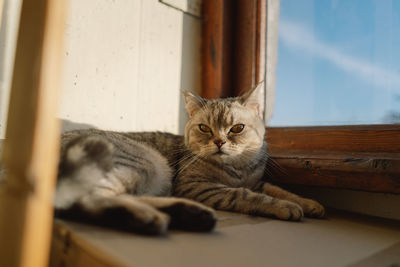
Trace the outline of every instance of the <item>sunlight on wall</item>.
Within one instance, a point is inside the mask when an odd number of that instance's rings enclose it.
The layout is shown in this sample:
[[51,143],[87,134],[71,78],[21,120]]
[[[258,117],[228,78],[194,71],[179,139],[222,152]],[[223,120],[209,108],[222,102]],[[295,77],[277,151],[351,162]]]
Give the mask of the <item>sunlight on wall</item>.
[[74,121],[92,124],[100,128],[129,131],[158,130],[177,133],[181,130],[179,120],[184,114],[180,89],[200,90],[200,20],[163,4],[156,0],[126,1],[87,1],[71,0],[66,32],[67,36],[64,58],[63,96],[60,117]]
[[[200,57],[201,19],[166,5],[156,0],[122,0],[118,1],[70,0],[68,4],[68,12],[63,60],[62,91],[58,117],[75,122],[88,124],[104,129],[127,131],[146,131],[157,130],[183,134],[183,128],[187,118],[181,93],[181,89],[200,92]],[[0,86],[0,138],[4,138],[7,107],[19,13],[20,0],[16,1],[6,0],[4,21],[0,37],[0,61],[1,67]]]

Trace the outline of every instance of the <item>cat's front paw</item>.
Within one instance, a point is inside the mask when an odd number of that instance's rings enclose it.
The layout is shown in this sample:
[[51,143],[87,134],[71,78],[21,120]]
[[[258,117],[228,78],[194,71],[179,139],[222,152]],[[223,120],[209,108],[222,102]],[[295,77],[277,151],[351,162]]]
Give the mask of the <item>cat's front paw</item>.
[[173,228],[190,231],[203,231],[201,232],[211,231],[215,226],[217,221],[217,217],[214,210],[200,203],[187,199],[183,199],[175,198],[171,204],[167,206],[159,209],[169,214],[171,218],[170,227]]
[[284,200],[279,200],[277,204],[277,209],[275,213],[273,214],[278,218],[284,220],[301,221],[304,216],[302,208],[297,204],[296,203]]
[[298,203],[302,208],[304,212],[305,216],[309,217],[318,218],[323,218],[325,215],[325,210],[323,206],[316,201],[315,201],[311,199],[302,198]]

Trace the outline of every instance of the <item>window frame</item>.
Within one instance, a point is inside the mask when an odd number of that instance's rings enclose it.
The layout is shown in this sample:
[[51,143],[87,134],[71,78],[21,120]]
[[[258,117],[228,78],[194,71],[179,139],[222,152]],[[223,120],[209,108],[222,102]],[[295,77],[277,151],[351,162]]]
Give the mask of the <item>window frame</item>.
[[[286,184],[296,184],[387,193],[400,193],[400,125],[392,124],[379,125],[314,126],[308,127],[266,127],[266,138],[268,146],[268,153],[271,160],[271,179],[276,182]],[[272,4],[272,0],[240,0],[236,1],[222,0],[204,0],[203,7],[203,53],[202,96],[208,98],[235,96],[239,94],[242,90],[251,88],[261,81],[265,80],[266,57],[264,52],[269,44],[277,40],[266,39],[268,7]]]

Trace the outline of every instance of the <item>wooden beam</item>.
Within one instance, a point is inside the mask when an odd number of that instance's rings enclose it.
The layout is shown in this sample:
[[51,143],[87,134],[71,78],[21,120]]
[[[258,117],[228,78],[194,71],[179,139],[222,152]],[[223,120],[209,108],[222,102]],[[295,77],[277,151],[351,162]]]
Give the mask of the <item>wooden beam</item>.
[[228,0],[204,0],[203,5],[202,47],[202,97],[209,98],[216,98],[228,96],[230,95],[231,66],[231,37],[232,33],[231,20],[231,12],[232,2]]
[[[395,193],[400,194],[400,159],[357,157],[346,155],[342,157],[332,157],[328,156],[320,157],[300,155],[287,156],[289,157],[270,155],[275,164],[270,164],[271,180],[278,183],[307,185],[324,187],[359,190],[372,192],[391,193]],[[279,169],[273,169],[278,165]]]
[[256,77],[256,57],[257,53],[256,49],[257,23],[257,0],[237,0],[235,10],[235,27],[234,47],[233,58],[234,62],[233,69],[233,89],[235,95],[239,95],[244,92],[253,88],[256,83],[255,79]]
[[18,36],[6,135],[3,153],[3,162],[6,168],[6,178],[0,189],[0,266],[47,266],[51,233],[52,217],[52,201],[57,167],[59,143],[59,126],[55,117],[57,105],[63,38],[66,0],[37,0],[35,1],[23,1],[21,11],[20,26]]
[[316,153],[321,150],[324,154],[338,151],[363,153],[394,153],[393,157],[397,156],[400,157],[400,125],[360,125],[358,126],[326,126],[304,127],[268,127],[266,135],[269,146],[270,153],[286,154],[295,151],[307,151],[307,153]]
[[328,187],[351,189],[375,192],[400,193],[400,125],[362,125],[358,126],[329,126],[307,127],[268,127],[266,137],[268,145],[268,154],[273,162],[270,166],[271,179],[278,183],[297,184]]
[[206,98],[213,98],[235,96],[253,88],[257,84],[265,79],[266,22],[267,5],[266,0],[204,0],[203,5],[203,20],[202,49],[203,53],[202,62],[202,96]]

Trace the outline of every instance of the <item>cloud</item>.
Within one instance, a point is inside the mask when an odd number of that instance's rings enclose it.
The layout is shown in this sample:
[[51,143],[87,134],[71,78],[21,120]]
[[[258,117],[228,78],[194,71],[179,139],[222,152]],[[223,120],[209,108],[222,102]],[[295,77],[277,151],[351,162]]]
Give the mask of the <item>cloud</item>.
[[369,84],[372,82],[376,87],[386,87],[390,86],[393,88],[400,89],[400,75],[395,72],[373,64],[365,60],[359,59],[342,52],[337,48],[332,46],[317,39],[311,31],[305,27],[297,23],[288,20],[282,19],[279,24],[280,37],[284,44],[290,48],[296,49],[300,49],[314,56],[321,58],[330,62],[343,70],[356,76],[360,79]]

